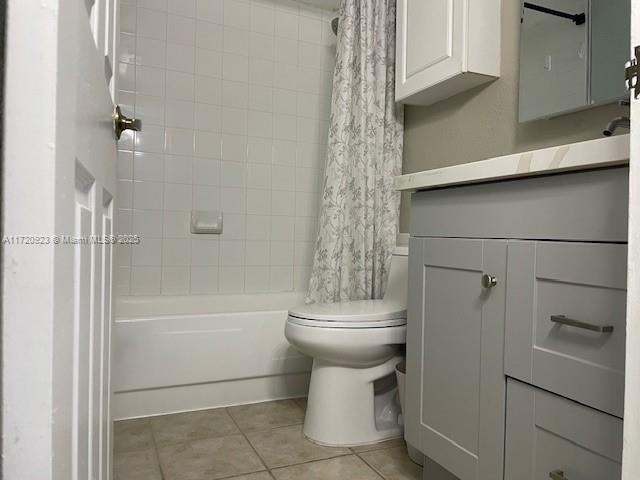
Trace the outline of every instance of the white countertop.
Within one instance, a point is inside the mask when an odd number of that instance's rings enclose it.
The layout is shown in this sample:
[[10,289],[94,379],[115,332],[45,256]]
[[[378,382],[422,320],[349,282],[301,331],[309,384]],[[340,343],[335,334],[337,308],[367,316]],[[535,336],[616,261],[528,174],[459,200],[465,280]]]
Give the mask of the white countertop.
[[395,177],[394,186],[396,190],[405,191],[423,190],[441,187],[524,177],[578,170],[583,170],[629,163],[629,134],[552,147],[448,167],[424,171]]

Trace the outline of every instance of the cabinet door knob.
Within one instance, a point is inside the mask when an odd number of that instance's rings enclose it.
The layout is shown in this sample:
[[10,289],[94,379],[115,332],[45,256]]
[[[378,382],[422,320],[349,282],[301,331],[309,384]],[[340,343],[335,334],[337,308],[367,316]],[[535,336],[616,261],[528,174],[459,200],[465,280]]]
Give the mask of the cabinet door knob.
[[482,279],[482,286],[485,288],[492,288],[496,286],[497,285],[497,281],[496,277],[488,274],[483,274]]
[[556,470],[549,472],[549,477],[553,480],[570,480],[564,475],[564,471],[560,470]]

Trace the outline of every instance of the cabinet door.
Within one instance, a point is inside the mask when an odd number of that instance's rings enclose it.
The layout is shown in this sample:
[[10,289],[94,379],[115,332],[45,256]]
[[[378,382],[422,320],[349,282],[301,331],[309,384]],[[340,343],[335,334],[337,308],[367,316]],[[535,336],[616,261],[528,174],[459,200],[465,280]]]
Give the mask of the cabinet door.
[[508,274],[505,371],[508,375],[600,410],[623,417],[626,309],[626,280],[627,246],[618,244],[566,242],[524,242],[510,242],[508,249]]
[[464,25],[467,0],[398,0],[397,9],[397,56],[396,99],[400,100],[461,73],[464,66]]
[[507,393],[505,480],[545,480],[551,479],[580,480],[620,480],[621,474],[623,423],[620,419],[587,407],[535,387],[509,379]]
[[[407,345],[407,418],[405,435],[408,441],[433,460],[462,480],[489,479],[502,479],[504,425],[505,382],[503,374],[503,354],[506,278],[506,242],[497,240],[431,239],[411,238],[410,247],[409,295]],[[495,276],[497,284],[492,287],[483,286],[484,274]]]

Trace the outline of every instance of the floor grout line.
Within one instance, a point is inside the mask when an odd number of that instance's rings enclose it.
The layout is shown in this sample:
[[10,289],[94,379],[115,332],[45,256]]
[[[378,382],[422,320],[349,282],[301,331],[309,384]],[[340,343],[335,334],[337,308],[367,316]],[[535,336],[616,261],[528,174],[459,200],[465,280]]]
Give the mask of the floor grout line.
[[260,455],[251,442],[247,436],[242,430],[233,416],[227,407],[225,407],[225,411],[229,416],[236,427],[240,432],[247,443],[260,461],[270,475],[272,476],[270,472],[269,468],[264,460]]

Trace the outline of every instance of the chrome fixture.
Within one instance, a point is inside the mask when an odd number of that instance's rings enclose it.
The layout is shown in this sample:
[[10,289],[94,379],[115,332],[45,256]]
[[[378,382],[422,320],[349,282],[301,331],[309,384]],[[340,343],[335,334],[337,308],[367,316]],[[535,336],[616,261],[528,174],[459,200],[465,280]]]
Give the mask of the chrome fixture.
[[626,116],[619,116],[610,121],[607,126],[603,132],[603,135],[608,137],[613,135],[613,134],[619,127],[623,128],[630,129],[630,118]]
[[331,25],[333,33],[336,35],[338,34],[339,18],[340,17],[336,17],[331,21]]
[[122,114],[120,107],[116,106],[113,113],[114,128],[115,134],[117,139],[120,139],[122,132],[125,130],[141,131],[142,127],[142,121],[139,119],[130,118]]
[[596,332],[601,333],[609,333],[613,332],[614,328],[613,326],[601,326],[569,318],[563,315],[550,315],[550,321],[557,324],[579,328]]
[[484,274],[482,277],[482,284],[483,288],[492,288],[496,286],[497,285],[497,281],[496,277],[488,274]]

